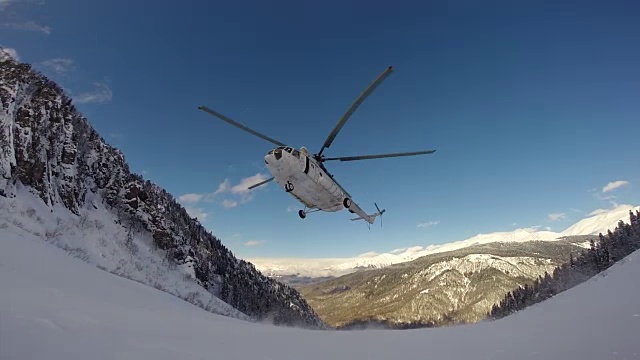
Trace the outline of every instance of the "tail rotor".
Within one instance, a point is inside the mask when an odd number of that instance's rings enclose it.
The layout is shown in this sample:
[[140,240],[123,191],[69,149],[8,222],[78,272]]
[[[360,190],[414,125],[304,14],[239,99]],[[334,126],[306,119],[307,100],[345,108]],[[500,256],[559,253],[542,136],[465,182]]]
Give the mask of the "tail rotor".
[[377,215],[381,216],[380,217],[380,221],[381,227],[382,229],[382,217],[383,213],[387,210],[386,209],[380,210],[380,209],[377,204],[377,203],[374,202],[374,204],[376,208],[378,211]]

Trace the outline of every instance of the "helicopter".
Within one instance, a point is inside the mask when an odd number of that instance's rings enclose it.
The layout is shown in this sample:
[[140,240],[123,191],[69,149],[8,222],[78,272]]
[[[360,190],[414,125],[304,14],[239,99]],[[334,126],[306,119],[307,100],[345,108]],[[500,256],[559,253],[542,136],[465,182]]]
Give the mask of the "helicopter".
[[278,146],[269,151],[264,157],[265,163],[272,177],[247,188],[253,189],[274,180],[305,207],[298,211],[299,218],[305,219],[307,214],[318,211],[335,212],[347,209],[350,213],[358,215],[352,221],[363,220],[370,224],[374,223],[376,217],[381,216],[386,210],[381,210],[375,202],[376,212],[369,215],[354,201],[351,196],[337,181],[322,163],[326,161],[352,161],[427,154],[433,154],[435,150],[341,157],[326,157],[323,153],[325,149],[331,146],[336,136],[358,107],[393,71],[393,67],[389,66],[360,94],[339,120],[326,139],[318,153],[310,154],[307,148],[303,146],[298,149],[267,136],[231,119],[224,115],[205,106],[198,106],[199,109],[228,123]]

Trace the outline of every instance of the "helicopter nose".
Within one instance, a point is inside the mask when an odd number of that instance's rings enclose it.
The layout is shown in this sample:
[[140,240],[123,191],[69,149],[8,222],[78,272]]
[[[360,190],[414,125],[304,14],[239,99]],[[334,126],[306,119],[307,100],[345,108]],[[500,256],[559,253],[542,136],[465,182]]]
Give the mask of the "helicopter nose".
[[282,154],[280,149],[276,149],[269,151],[269,152],[264,158],[267,165],[275,163],[275,162],[281,158]]

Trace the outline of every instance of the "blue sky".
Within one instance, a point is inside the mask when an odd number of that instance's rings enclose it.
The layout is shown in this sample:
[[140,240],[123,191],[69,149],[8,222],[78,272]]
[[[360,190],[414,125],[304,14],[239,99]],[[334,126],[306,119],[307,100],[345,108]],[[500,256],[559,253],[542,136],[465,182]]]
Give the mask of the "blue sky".
[[[167,1],[156,2],[51,0],[33,1],[0,1],[0,45],[14,49],[21,60],[30,63],[64,87],[98,131],[124,153],[132,169],[170,191],[217,236],[238,255],[246,257],[336,257],[458,240],[480,233],[534,226],[560,231],[592,211],[617,203],[640,204],[638,153],[640,60],[640,6],[631,1],[605,2],[439,2],[326,1],[319,3],[286,1],[277,3],[192,1],[188,5]],[[349,221],[351,213],[315,213],[302,220],[296,214],[301,205],[273,183],[247,194],[232,189],[250,177],[270,176],[262,161],[271,144],[228,125],[196,109],[202,103],[287,144],[317,152],[336,121],[365,87],[389,64],[397,69],[358,109],[325,154],[331,156],[436,149],[436,154],[416,157],[326,164],[365,210],[374,212],[374,201],[386,209],[382,228]],[[605,185],[617,180],[618,188],[604,192]]]

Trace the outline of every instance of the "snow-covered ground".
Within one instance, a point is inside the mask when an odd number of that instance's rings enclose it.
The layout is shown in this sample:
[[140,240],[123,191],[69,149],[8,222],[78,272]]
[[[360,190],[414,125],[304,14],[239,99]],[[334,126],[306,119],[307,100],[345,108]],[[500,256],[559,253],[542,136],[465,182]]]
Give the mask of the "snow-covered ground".
[[[64,250],[69,254],[103,270],[152,286],[191,302],[216,313],[246,319],[248,317],[213,295],[196,282],[191,262],[187,261],[183,264],[178,264],[168,261],[161,250],[155,249],[151,236],[144,232],[131,232],[117,221],[116,215],[106,209],[99,195],[88,192],[87,197],[87,209],[80,209],[81,216],[76,216],[59,203],[50,208],[39,198],[30,192],[30,188],[18,185],[16,198],[0,197],[0,241],[4,241],[6,237],[22,238],[33,237]],[[31,262],[28,257],[23,261]],[[36,261],[33,266],[40,266]]]
[[298,274],[302,276],[318,277],[323,276],[338,276],[353,272],[359,267],[380,268],[395,264],[414,260],[425,255],[456,250],[474,245],[498,242],[553,241],[560,239],[564,236],[579,235],[596,235],[601,232],[605,235],[609,229],[614,230],[619,220],[629,223],[629,210],[639,210],[640,206],[626,205],[618,205],[610,209],[600,209],[593,212],[586,218],[582,219],[561,232],[555,232],[530,228],[524,228],[506,232],[497,232],[485,234],[479,234],[467,239],[439,245],[417,246],[394,250],[383,254],[369,253],[351,258],[303,258],[299,259],[291,258],[248,258],[257,268],[267,274],[282,275]]
[[49,360],[94,359],[252,359],[392,359],[397,358],[466,359],[550,359],[575,360],[640,359],[640,281],[640,251],[633,253],[607,272],[551,299],[499,321],[444,328],[394,331],[390,330],[337,331],[306,330],[253,323],[210,313],[157,289],[102,271],[29,233],[17,233],[6,227],[0,230],[0,360],[45,359]]

